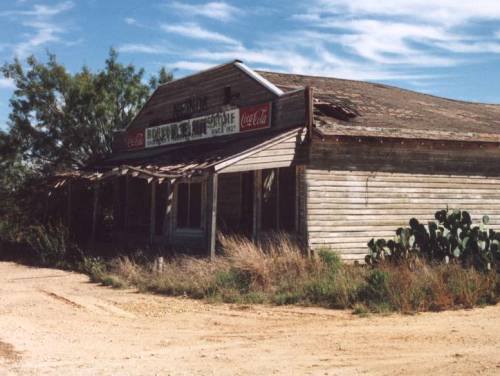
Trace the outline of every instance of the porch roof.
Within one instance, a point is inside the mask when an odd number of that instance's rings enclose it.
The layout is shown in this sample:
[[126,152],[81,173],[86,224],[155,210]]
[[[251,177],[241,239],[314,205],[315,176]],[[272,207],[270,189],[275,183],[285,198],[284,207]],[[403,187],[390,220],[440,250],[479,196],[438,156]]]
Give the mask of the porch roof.
[[157,179],[160,183],[167,178],[172,180],[206,174],[210,171],[219,170],[261,151],[295,135],[302,127],[282,131],[262,134],[256,132],[245,137],[223,137],[211,139],[185,145],[173,146],[166,148],[147,149],[135,152],[129,152],[115,155],[86,169],[60,172],[55,175],[54,187],[61,187],[69,180],[85,180],[91,182],[96,182],[115,177],[128,176],[145,179],[149,182]]

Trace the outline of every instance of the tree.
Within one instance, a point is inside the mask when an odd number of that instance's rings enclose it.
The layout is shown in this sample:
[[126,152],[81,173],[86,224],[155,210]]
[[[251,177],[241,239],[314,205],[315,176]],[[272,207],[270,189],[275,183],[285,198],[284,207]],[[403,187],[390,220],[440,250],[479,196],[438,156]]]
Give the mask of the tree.
[[1,68],[2,75],[13,80],[16,88],[10,102],[12,110],[9,117],[9,132],[0,137],[0,147],[9,150],[8,156],[2,152],[0,163],[15,168],[15,163],[39,174],[49,173],[57,169],[83,167],[110,155],[113,132],[125,127],[142,106],[156,86],[172,79],[172,75],[162,67],[157,77],[152,77],[148,85],[143,82],[144,70],[119,63],[116,51],[111,49],[103,70],[94,73],[87,66],[73,75],[57,62],[55,55],[49,54],[47,63],[42,63],[32,56],[27,59],[26,67],[17,59]]
[[161,67],[158,73],[158,77],[152,76],[149,81],[150,87],[153,91],[154,90],[159,86],[171,81],[172,81],[173,77],[173,76],[172,72],[168,71],[163,67]]

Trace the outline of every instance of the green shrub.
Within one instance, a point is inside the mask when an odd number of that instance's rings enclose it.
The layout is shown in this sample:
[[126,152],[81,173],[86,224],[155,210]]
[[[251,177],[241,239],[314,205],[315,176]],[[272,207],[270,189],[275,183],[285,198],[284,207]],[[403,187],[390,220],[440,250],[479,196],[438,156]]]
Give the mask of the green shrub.
[[102,282],[106,275],[108,271],[107,269],[107,265],[102,259],[93,257],[84,257],[80,265],[79,270],[80,270],[88,275],[91,281],[95,283]]
[[360,289],[359,294],[360,299],[368,306],[373,308],[388,304],[390,302],[389,291],[389,280],[390,276],[389,272],[381,270],[373,270],[368,276],[366,280],[366,284]]
[[329,248],[320,248],[318,251],[318,255],[319,257],[332,273],[336,273],[341,267],[342,265],[342,261],[340,257],[337,253],[333,251]]
[[241,293],[248,293],[250,289],[251,281],[250,273],[243,271],[232,268],[228,270],[223,270],[216,273],[215,278],[215,283],[218,288],[227,289],[233,289],[238,291]]
[[290,291],[286,292],[280,292],[274,295],[273,298],[273,302],[278,305],[286,305],[295,304],[303,300],[303,295],[301,294],[297,291]]
[[126,282],[122,280],[119,276],[113,275],[104,275],[101,280],[101,283],[105,286],[109,286],[115,288],[123,288],[127,286]]
[[68,231],[66,227],[62,225],[52,225],[37,225],[29,226],[24,232],[23,237],[25,241],[33,251],[37,259],[37,262],[45,266],[68,267],[77,265],[83,258],[83,253],[77,245],[70,241]]

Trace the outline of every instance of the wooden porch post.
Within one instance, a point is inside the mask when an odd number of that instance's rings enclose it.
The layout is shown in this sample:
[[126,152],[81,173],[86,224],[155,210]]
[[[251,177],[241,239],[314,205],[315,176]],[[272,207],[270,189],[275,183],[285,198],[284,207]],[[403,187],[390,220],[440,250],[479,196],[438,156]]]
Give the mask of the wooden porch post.
[[71,235],[72,219],[72,184],[71,180],[68,180],[67,191],[67,223],[66,223],[69,234]]
[[173,198],[174,184],[174,180],[169,180],[163,184],[167,184],[167,197],[165,215],[163,227],[163,233],[166,242],[169,242],[171,238],[171,229],[172,217],[171,219],[172,212]]
[[278,168],[275,169],[276,177],[276,226],[276,230],[279,231],[281,226],[280,219],[280,169]]
[[217,207],[218,175],[215,173],[210,173],[208,180],[208,189],[207,193],[208,199],[208,206],[207,217],[208,221],[207,226],[207,246],[209,257],[214,260],[215,254],[217,231]]
[[253,229],[252,238],[254,242],[258,241],[260,235],[261,225],[262,199],[262,170],[255,170],[254,173],[254,181],[253,204]]
[[157,183],[154,179],[151,183],[151,190],[150,211],[150,229],[149,242],[151,246],[154,242],[154,240],[156,229],[156,191]]
[[300,216],[301,212],[300,207],[300,197],[301,193],[300,184],[300,176],[301,170],[300,166],[295,166],[295,221],[294,225],[295,231],[300,237]]
[[123,209],[124,221],[123,220],[125,230],[128,229],[129,225],[129,215],[130,209],[129,211],[130,205],[130,177],[127,175],[125,175],[125,204]]
[[99,201],[99,183],[96,183],[93,187],[93,208],[92,223],[91,242],[91,246],[93,249],[95,248],[96,238],[97,221],[98,217]]

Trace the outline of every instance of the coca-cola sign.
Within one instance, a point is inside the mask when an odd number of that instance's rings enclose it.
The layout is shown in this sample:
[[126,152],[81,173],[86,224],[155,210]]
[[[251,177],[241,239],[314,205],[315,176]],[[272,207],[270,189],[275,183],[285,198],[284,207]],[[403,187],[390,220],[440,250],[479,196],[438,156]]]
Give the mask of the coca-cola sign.
[[263,104],[242,108],[240,110],[240,132],[242,132],[259,129],[268,128],[270,125],[270,103]]
[[127,145],[128,149],[144,148],[145,146],[145,139],[144,130],[140,129],[142,130],[130,131],[128,132],[127,137]]
[[146,148],[175,144],[222,136],[255,130],[269,128],[271,120],[271,103],[265,103],[257,105],[217,112],[206,115],[180,121],[168,123],[144,129],[129,131],[127,135],[127,145],[129,149]]

